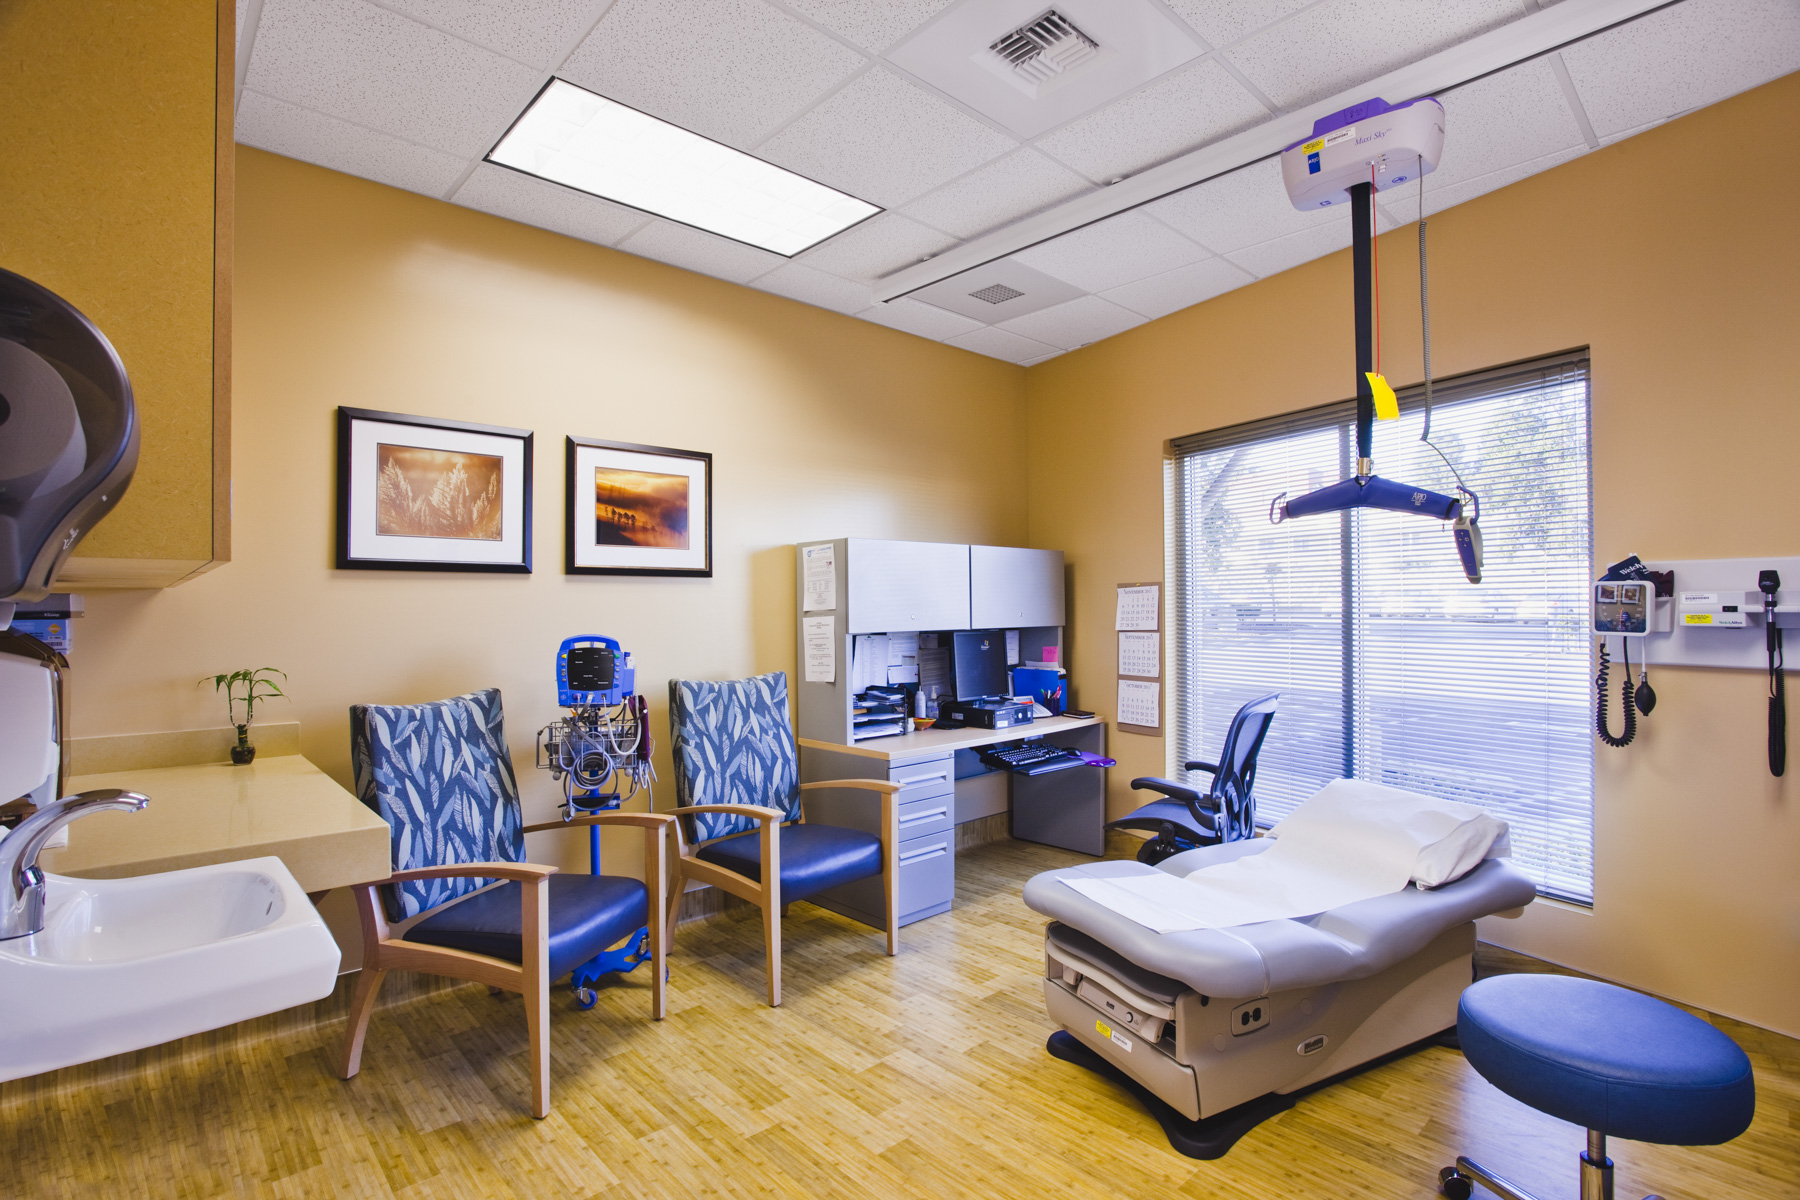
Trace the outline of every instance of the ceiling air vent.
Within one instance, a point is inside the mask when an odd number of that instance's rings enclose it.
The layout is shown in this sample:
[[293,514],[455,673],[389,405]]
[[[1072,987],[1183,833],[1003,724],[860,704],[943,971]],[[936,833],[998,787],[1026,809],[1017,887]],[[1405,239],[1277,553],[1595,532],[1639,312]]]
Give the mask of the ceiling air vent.
[[1100,51],[1098,44],[1055,9],[1049,9],[1031,21],[994,41],[989,48],[1023,82],[1034,88],[1065,74],[1097,57]]
[[995,305],[1021,297],[1026,293],[1003,284],[997,283],[969,293],[971,297]]

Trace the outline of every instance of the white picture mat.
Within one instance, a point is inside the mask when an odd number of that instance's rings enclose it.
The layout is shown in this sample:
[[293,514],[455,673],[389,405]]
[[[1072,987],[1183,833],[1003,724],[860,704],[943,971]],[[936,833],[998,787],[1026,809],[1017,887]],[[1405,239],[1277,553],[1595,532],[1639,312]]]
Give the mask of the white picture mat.
[[[525,442],[522,438],[356,418],[350,423],[349,508],[349,555],[351,559],[492,564],[523,564]],[[487,455],[502,458],[502,538],[498,541],[388,535],[377,533],[376,487],[378,474],[377,446],[382,444]]]
[[[709,527],[708,461],[704,459],[666,456],[658,453],[576,445],[570,518],[574,521],[574,566],[581,567],[706,570],[707,564],[707,542]],[[597,545],[594,539],[594,471],[603,468],[686,476],[689,481],[687,549],[606,545]]]

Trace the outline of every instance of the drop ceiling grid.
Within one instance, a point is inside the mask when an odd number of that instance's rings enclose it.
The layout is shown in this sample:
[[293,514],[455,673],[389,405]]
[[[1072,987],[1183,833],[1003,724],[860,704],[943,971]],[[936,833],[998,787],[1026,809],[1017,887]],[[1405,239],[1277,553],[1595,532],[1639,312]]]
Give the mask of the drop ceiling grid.
[[[1169,255],[1096,252],[1107,236],[1078,231],[1017,256],[1101,296],[1099,306],[1073,301],[1030,315],[1057,336],[1024,339],[909,300],[863,308],[869,281],[966,239],[1093,190],[1093,180],[1133,172],[1219,135],[1193,121],[1266,120],[1269,96],[1286,104],[1385,69],[1383,53],[1411,59],[1533,10],[1529,0],[1476,0],[1453,7],[1406,0],[1159,0],[1202,41],[1206,53],[1066,124],[1024,141],[879,57],[950,7],[946,0],[560,0],[240,0],[240,141],[339,170],[751,286],[1013,361],[1053,356],[1080,334],[1082,313],[1156,317],[1337,248],[1341,231],[1288,207],[1271,161],[1148,205],[1131,224],[1149,245],[1187,247]],[[1689,0],[1562,52],[1566,84],[1544,60],[1446,94],[1451,142],[1425,202],[1432,213],[1800,67],[1800,15],[1789,0]],[[552,73],[618,82],[631,55],[645,61],[630,86],[648,111],[755,152],[894,209],[792,261],[480,163],[487,149]],[[694,21],[726,11],[751,35],[722,47],[707,31],[678,45]],[[1415,194],[1382,197],[1381,228],[1413,218]],[[855,185],[827,177],[845,156],[860,133],[865,161],[840,168]],[[1584,138],[1575,114],[1586,108],[1596,138]],[[1302,80],[1283,60],[1309,64]]]

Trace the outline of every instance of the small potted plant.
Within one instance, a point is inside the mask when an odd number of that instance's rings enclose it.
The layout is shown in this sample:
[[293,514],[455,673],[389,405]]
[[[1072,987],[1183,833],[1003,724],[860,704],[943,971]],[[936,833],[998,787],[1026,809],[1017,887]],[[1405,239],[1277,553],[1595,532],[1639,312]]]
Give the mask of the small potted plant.
[[[255,704],[259,701],[275,697],[287,698],[273,677],[279,675],[284,682],[288,678],[284,672],[274,668],[265,667],[256,669],[245,669],[200,679],[200,683],[213,682],[216,692],[225,692],[228,706],[228,717],[237,734],[237,742],[230,750],[232,762],[239,765],[250,764],[255,757],[256,747],[249,742],[248,732],[253,720]],[[236,704],[241,701],[244,707],[243,719],[241,723],[236,718]]]

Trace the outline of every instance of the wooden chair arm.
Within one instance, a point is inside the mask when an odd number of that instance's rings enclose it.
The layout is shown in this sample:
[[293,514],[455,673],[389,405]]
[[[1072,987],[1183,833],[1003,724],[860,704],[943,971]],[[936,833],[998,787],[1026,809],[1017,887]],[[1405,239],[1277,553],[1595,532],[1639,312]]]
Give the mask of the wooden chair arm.
[[722,805],[705,805],[683,806],[668,810],[670,815],[709,812],[731,813],[763,821],[784,821],[788,818],[783,811],[767,807],[736,804],[724,804]]
[[420,868],[393,872],[387,879],[375,882],[385,884],[440,878],[473,877],[480,878],[501,878],[531,884],[556,873],[560,869],[554,866],[517,862],[482,862]]
[[891,781],[859,778],[832,780],[803,783],[798,787],[800,791],[830,788],[857,788],[890,794],[898,792],[905,785]]
[[612,825],[637,826],[655,829],[665,828],[675,822],[674,816],[658,813],[609,813],[582,814],[565,821],[561,820],[531,825],[523,828],[520,833],[529,833],[594,825]]

